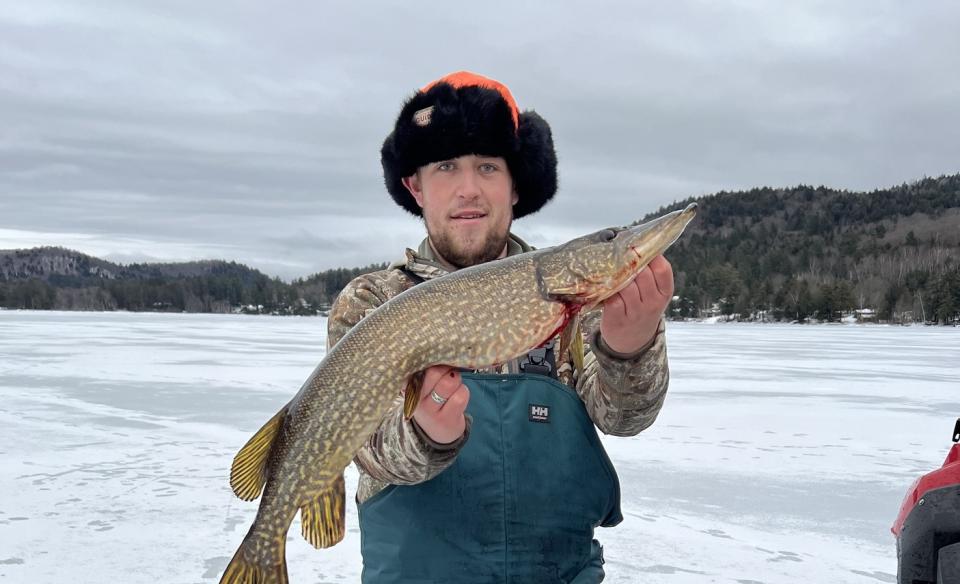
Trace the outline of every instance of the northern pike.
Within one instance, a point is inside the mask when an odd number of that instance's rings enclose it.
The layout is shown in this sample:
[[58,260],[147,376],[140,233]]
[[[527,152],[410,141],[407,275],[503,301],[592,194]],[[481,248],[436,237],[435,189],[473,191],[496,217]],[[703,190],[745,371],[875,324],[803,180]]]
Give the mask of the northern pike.
[[345,489],[343,471],[386,414],[401,389],[406,388],[404,412],[409,418],[417,405],[424,369],[441,364],[476,370],[515,359],[561,334],[558,356],[570,351],[576,366],[582,368],[583,343],[578,314],[590,310],[625,287],[647,264],[676,241],[695,214],[696,204],[634,227],[605,229],[558,245],[465,268],[413,287],[393,297],[355,325],[325,356],[290,402],[274,416],[244,445],[234,459],[229,484],[240,499],[252,500],[263,494],[256,518],[222,576],[221,584],[288,583],[285,555],[286,534],[299,509],[303,536],[316,548],[330,547],[343,539],[345,528]]

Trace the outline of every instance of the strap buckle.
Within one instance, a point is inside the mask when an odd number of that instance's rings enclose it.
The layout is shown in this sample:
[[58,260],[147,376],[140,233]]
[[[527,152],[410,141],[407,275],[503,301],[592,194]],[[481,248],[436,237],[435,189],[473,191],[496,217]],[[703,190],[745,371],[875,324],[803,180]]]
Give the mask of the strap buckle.
[[554,350],[555,344],[555,339],[552,339],[543,346],[532,350],[523,357],[519,363],[519,370],[524,373],[537,374],[556,378],[556,366]]

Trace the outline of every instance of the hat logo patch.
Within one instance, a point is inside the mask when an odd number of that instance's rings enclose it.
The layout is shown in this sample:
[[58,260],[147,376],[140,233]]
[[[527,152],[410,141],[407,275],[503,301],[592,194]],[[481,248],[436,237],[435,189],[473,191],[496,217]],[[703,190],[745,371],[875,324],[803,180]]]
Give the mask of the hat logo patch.
[[424,127],[430,124],[432,118],[432,114],[435,106],[430,106],[417,111],[413,115],[413,120],[415,124],[421,127]]

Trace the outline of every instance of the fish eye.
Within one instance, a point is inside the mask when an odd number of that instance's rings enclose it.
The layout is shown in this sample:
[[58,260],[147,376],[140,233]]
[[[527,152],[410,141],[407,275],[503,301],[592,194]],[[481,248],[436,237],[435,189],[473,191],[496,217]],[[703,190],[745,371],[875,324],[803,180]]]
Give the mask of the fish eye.
[[597,232],[597,238],[601,241],[607,242],[613,240],[616,236],[616,232],[612,229],[605,229]]

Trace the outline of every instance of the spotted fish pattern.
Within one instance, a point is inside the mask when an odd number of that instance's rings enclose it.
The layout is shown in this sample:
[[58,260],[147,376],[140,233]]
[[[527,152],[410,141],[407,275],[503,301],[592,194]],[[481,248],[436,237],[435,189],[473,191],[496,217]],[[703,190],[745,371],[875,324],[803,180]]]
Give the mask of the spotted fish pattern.
[[[345,496],[343,469],[356,459],[363,479],[358,499],[364,500],[381,484],[424,481],[447,467],[468,435],[450,446],[435,445],[411,422],[412,407],[404,414],[401,391],[425,369],[438,363],[476,371],[498,363],[500,370],[557,334],[576,351],[578,368],[563,362],[560,379],[575,387],[597,427],[610,434],[633,434],[650,425],[661,408],[668,381],[666,354],[662,333],[635,355],[616,355],[605,346],[592,310],[625,285],[655,257],[672,244],[695,215],[695,204],[641,225],[601,230],[549,249],[533,250],[513,236],[508,257],[448,273],[428,252],[429,244],[408,253],[402,264],[356,279],[339,295],[329,319],[329,350],[295,396],[240,449],[231,466],[230,485],[241,500],[261,499],[256,518],[224,572],[220,584],[288,583],[285,556],[286,531],[299,511],[303,535],[315,547],[330,547],[343,539]],[[589,351],[575,336],[579,318],[588,324]],[[417,286],[401,267],[425,280]]]
[[[576,371],[570,356],[558,356],[558,379],[574,388],[583,400],[590,418],[603,433],[619,436],[631,436],[640,433],[654,422],[664,402],[669,381],[669,372],[663,322],[652,344],[633,355],[617,354],[598,341],[600,309],[582,316],[582,326],[586,337],[584,371]],[[393,405],[374,432],[357,453],[353,460],[360,471],[356,499],[360,504],[391,484],[415,484],[429,480],[451,465],[469,436],[470,420],[468,416],[467,432],[452,444],[439,444],[431,440],[413,420],[404,418],[402,387],[398,387]],[[416,284],[403,270],[428,281],[449,273],[437,260],[426,238],[416,251],[407,248],[402,259],[391,264],[387,269],[359,276],[344,288],[333,305],[328,320],[328,347],[332,348],[349,330],[391,298]],[[532,247],[512,233],[508,245],[508,256],[533,251]],[[510,373],[518,371],[518,358],[496,367],[489,367],[476,370],[485,373]],[[369,350],[372,361],[377,358],[375,348]]]

